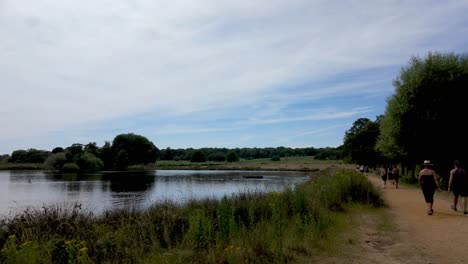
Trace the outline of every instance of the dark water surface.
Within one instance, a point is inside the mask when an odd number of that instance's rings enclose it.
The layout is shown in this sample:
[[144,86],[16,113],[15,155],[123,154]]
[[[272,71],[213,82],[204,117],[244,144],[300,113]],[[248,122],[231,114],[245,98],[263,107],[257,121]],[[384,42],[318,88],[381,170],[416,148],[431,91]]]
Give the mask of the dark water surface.
[[143,209],[154,203],[168,200],[178,203],[184,203],[191,199],[218,198],[242,192],[255,191],[259,192],[272,191],[280,191],[286,186],[293,186],[310,178],[309,173],[301,172],[255,171],[222,171],[157,170],[142,172],[108,172],[84,175],[68,174],[59,174],[41,171],[0,171],[0,216],[10,216],[30,208],[39,208],[52,205],[66,206],[81,205],[82,210],[91,210],[97,214],[108,209],[136,207]]

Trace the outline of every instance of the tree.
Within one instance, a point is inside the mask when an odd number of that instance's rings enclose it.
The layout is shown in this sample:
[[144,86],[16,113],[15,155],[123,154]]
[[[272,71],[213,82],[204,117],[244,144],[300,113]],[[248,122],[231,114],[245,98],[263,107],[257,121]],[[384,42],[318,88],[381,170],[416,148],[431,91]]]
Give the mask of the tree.
[[[124,153],[126,154],[128,166],[141,164],[145,164],[154,163],[157,158],[157,149],[155,145],[144,136],[138,135],[131,133],[126,134],[121,134],[116,136],[113,141],[112,146],[112,152],[117,154],[116,159],[116,163],[122,160]],[[118,167],[122,168],[122,164],[118,164],[117,168]],[[122,157],[118,158],[120,154]]]
[[91,153],[95,156],[99,156],[100,152],[99,154],[99,147],[98,147],[96,142],[91,142],[87,144],[84,147],[84,151],[90,153]]
[[61,152],[64,152],[64,149],[61,147],[55,147],[52,151],[53,155],[54,154]]
[[340,159],[340,157],[341,153],[339,149],[335,148],[327,147],[325,148],[320,148],[317,150],[317,154],[314,157],[314,159],[319,160],[336,160]]
[[52,170],[62,170],[62,168],[67,161],[67,160],[66,156],[64,152],[59,152],[55,154],[52,154],[45,160],[44,164],[47,169]]
[[71,163],[76,162],[78,159],[83,153],[83,144],[77,143],[75,143],[65,149],[65,153],[67,158],[67,161]]
[[46,159],[49,156],[50,152],[44,150],[40,150],[34,149],[30,148],[32,149],[24,150],[17,150],[13,151],[10,160],[10,162],[17,163],[43,163]]
[[228,162],[235,162],[239,161],[239,154],[238,156],[237,152],[233,151],[229,151],[226,156],[227,163]]
[[379,158],[381,155],[375,149],[376,143],[380,132],[379,127],[379,118],[378,116],[375,122],[374,122],[367,118],[360,118],[355,121],[352,126],[345,134],[342,153],[347,161],[359,164],[375,165],[375,164],[379,163]]
[[468,141],[461,121],[466,119],[466,99],[463,95],[468,85],[468,55],[457,55],[453,53],[430,53],[424,58],[412,57],[407,67],[403,67],[398,77],[394,80],[395,94],[388,98],[386,110],[380,124],[380,134],[376,148],[386,156],[396,157],[407,162],[410,168],[426,159],[429,159],[440,166],[440,171],[447,174],[455,159],[467,160]]
[[83,152],[85,153],[81,155],[77,161],[77,165],[79,166],[81,172],[88,172],[101,171],[104,166],[104,164],[101,159],[100,159],[93,154],[88,152]]
[[112,170],[114,167],[114,155],[112,150],[111,145],[109,141],[105,141],[105,143],[102,147],[99,152],[100,154],[99,156],[100,158],[103,162],[104,167],[102,168],[105,170]]
[[205,156],[203,152],[198,150],[198,151],[193,152],[190,159],[191,162],[205,162],[206,160]]
[[214,153],[210,155],[209,154],[208,160],[213,161],[222,162],[226,160],[226,155],[224,153],[220,152],[215,152],[217,153]]

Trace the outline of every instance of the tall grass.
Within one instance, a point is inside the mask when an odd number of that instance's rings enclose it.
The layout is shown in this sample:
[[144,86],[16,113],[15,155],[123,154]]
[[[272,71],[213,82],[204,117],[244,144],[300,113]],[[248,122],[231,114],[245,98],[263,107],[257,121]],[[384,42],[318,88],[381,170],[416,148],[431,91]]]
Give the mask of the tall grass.
[[241,193],[218,200],[209,199],[198,201],[192,201],[183,206],[167,202],[157,204],[146,210],[123,210],[109,211],[97,216],[73,206],[67,209],[54,207],[29,210],[10,219],[3,219],[0,223],[0,263],[292,263],[299,257],[311,257],[334,226],[334,222],[337,216],[346,212],[347,204],[358,203],[373,206],[382,206],[382,200],[378,192],[363,174],[350,170],[339,170],[334,172],[328,171],[316,179],[292,188],[286,188],[283,192],[260,193],[255,192]]

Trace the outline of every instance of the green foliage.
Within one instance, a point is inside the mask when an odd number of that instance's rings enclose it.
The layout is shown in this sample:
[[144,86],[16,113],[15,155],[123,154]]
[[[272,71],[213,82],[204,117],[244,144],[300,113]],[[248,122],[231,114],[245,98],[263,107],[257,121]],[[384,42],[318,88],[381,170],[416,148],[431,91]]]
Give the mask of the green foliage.
[[226,155],[224,153],[220,152],[215,152],[217,153],[214,153],[208,156],[208,160],[211,161],[222,162],[226,160]]
[[44,162],[48,156],[49,156],[50,152],[43,150],[30,149],[26,150],[17,150],[13,151],[9,160],[9,162],[16,163],[44,163]]
[[9,162],[10,156],[11,155],[5,154],[1,155],[0,156],[0,163],[5,163]]
[[[145,137],[131,133],[123,134],[117,135],[114,139],[112,143],[112,152],[117,154],[116,159],[116,168],[125,168],[131,165],[147,164],[154,163],[157,157],[157,149],[155,145]],[[126,160],[122,155],[126,154]],[[124,161],[128,164],[119,163]]]
[[194,151],[202,151],[209,160],[211,155],[217,155],[221,153],[227,155],[228,152],[233,151],[237,153],[240,159],[250,159],[269,158],[275,155],[282,157],[303,156],[313,156],[317,154],[319,150],[312,147],[306,148],[288,148],[284,147],[270,148],[243,148],[239,149],[215,148],[208,148],[194,149],[190,148],[186,149],[172,149],[168,147],[168,148],[160,150],[160,160],[174,160],[175,157],[179,157],[181,161],[182,160],[189,160]]
[[192,153],[190,160],[192,162],[205,162],[206,160],[204,153],[201,151],[196,151]]
[[100,158],[103,162],[104,167],[102,168],[105,170],[112,170],[114,166],[114,155],[111,146],[110,142],[106,141],[105,143],[100,150],[100,154],[99,156]]
[[62,264],[74,263],[79,264],[83,264],[90,263],[88,252],[85,241],[77,241],[73,239],[71,240],[58,240],[54,245],[54,247],[51,253],[51,257],[52,263]]
[[75,143],[65,149],[67,157],[67,160],[70,162],[76,162],[78,158],[82,155],[84,151],[83,148],[83,144]]
[[100,153],[99,147],[98,147],[96,142],[90,142],[84,146],[84,151],[92,154],[97,157],[98,155],[99,157]]
[[228,162],[235,162],[239,161],[239,156],[236,151],[231,151],[227,153],[226,160]]
[[280,157],[276,155],[274,156],[273,156],[269,159],[272,161],[280,161]]
[[341,150],[338,148],[333,148],[328,147],[324,148],[319,148],[317,152],[314,157],[314,159],[321,160],[336,160],[340,159],[341,155]]
[[197,251],[205,250],[214,242],[213,229],[213,224],[209,216],[206,215],[204,211],[199,209],[195,209],[189,216],[189,229],[187,233],[186,238],[187,243]]
[[120,170],[125,170],[128,168],[129,164],[129,156],[127,152],[123,149],[119,151],[115,159],[115,169]]
[[78,172],[80,171],[80,167],[77,164],[73,163],[65,163],[61,169],[61,172],[69,173],[73,173]]
[[79,158],[77,162],[77,164],[82,172],[91,172],[103,170],[104,164],[101,159],[97,158],[96,156],[91,153],[87,152],[84,152]]
[[52,151],[53,154],[57,154],[58,153],[66,151],[61,147],[55,147]]
[[374,122],[366,118],[360,118],[355,121],[352,126],[345,134],[343,146],[343,155],[345,159],[352,163],[372,165],[378,164],[383,161],[381,161],[381,154],[375,150],[375,146],[380,133],[379,124],[379,116],[375,122]]
[[64,152],[59,152],[55,154],[52,154],[45,160],[44,164],[47,170],[62,170],[62,168],[66,162],[67,160],[66,156]]
[[40,263],[38,260],[42,258],[40,251],[39,245],[35,242],[29,241],[24,241],[23,243],[19,243],[16,235],[10,235],[7,240],[0,252],[0,263],[10,264],[9,263],[15,264],[20,263],[29,264]]
[[226,196],[225,195],[222,199],[217,211],[218,219],[219,233],[219,237],[220,241],[228,242],[229,240],[230,234],[234,231],[233,228],[234,221],[233,212],[230,204]]
[[[449,53],[437,53],[429,53],[425,58],[415,57],[411,58],[408,65],[402,69],[398,77],[394,80],[395,94],[389,98],[385,112],[380,124],[381,134],[377,143],[377,148],[388,157],[397,157],[407,163],[411,168],[428,158],[436,164],[443,165],[440,169],[447,175],[454,159],[468,160],[468,141],[462,139],[466,136],[460,122],[464,118],[466,111],[466,99],[463,95],[468,85],[468,56]],[[440,137],[448,133],[450,137]]]

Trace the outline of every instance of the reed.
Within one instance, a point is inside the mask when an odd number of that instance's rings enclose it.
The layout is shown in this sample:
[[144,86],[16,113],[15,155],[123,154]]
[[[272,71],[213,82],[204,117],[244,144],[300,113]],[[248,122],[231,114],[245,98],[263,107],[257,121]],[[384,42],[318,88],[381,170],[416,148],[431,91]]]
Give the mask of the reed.
[[48,208],[30,209],[9,219],[2,219],[0,223],[0,263],[294,263],[298,258],[311,257],[326,239],[329,232],[334,226],[337,218],[345,214],[349,204],[362,204],[373,207],[381,206],[383,202],[379,193],[363,174],[351,170],[325,171],[318,179],[293,187],[286,188],[281,192],[262,193],[258,192],[240,193],[217,200],[212,199],[194,200],[182,206],[168,201],[155,204],[150,208],[145,210],[132,209],[108,211],[96,216],[76,205],[65,207],[54,206]]

